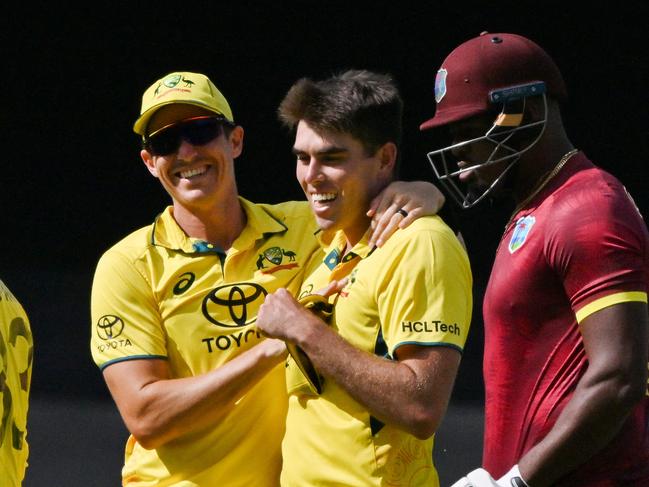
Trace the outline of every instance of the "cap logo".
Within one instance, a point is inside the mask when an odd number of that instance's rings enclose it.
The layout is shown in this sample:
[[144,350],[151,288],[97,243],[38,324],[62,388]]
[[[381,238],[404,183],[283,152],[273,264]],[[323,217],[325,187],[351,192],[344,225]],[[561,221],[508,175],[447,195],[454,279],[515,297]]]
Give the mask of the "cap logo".
[[443,68],[438,70],[435,81],[435,85],[434,90],[436,103],[440,103],[446,93],[446,84],[447,70]]
[[163,81],[164,86],[168,88],[172,88],[176,86],[180,81],[181,79],[181,75],[179,74],[175,74],[173,75],[168,77],[164,80]]
[[169,76],[163,80],[159,84],[154,92],[154,96],[158,95],[162,86],[169,89],[175,88],[183,80],[185,88],[191,88],[195,83],[191,80],[187,78],[180,74],[175,74]]

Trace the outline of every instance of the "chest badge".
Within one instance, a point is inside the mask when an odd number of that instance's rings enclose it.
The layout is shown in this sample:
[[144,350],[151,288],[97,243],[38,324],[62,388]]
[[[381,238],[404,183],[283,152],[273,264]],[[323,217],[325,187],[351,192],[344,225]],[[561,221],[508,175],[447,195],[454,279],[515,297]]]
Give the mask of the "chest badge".
[[524,244],[536,221],[535,217],[531,216],[526,216],[521,218],[517,221],[510,240],[508,247],[510,254],[512,254],[520,248]]
[[[288,250],[278,247],[272,247],[264,250],[258,257],[256,264],[258,270],[265,274],[271,274],[283,269],[290,269],[300,266],[296,261],[297,254],[292,250]],[[263,264],[269,263],[275,267],[268,268]],[[288,263],[282,263],[285,257],[288,261]]]

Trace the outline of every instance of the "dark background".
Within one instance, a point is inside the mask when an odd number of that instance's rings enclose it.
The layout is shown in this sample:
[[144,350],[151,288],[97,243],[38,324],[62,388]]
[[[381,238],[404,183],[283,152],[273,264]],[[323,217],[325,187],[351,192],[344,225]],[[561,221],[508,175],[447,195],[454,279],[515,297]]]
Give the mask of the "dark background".
[[[483,31],[520,33],[538,42],[550,53],[564,73],[571,98],[565,112],[567,127],[576,146],[623,181],[645,215],[649,204],[646,188],[649,109],[646,23],[649,13],[646,1],[592,2],[581,8],[566,2],[371,2],[213,2],[196,0],[192,2],[148,3],[91,2],[72,8],[56,4],[3,6],[2,26],[3,98],[2,121],[3,143],[0,199],[2,219],[0,276],[24,305],[31,321],[36,346],[31,397],[43,400],[107,401],[111,400],[89,353],[89,294],[95,263],[103,251],[131,231],[148,224],[170,200],[139,159],[139,139],[132,131],[144,89],[170,71],[183,70],[207,73],[229,100],[236,120],[246,129],[244,153],[237,163],[240,194],[256,202],[275,202],[303,197],[294,177],[289,138],[276,121],[275,109],[291,84],[303,75],[320,79],[344,68],[365,68],[395,74],[406,105],[402,179],[435,179],[424,154],[441,143],[434,136],[418,132],[418,124],[433,114],[435,70],[451,48]],[[482,400],[481,364],[482,336],[480,303],[493,252],[508,214],[506,208],[487,207],[459,215],[474,269],[476,306],[473,326],[453,400]]]

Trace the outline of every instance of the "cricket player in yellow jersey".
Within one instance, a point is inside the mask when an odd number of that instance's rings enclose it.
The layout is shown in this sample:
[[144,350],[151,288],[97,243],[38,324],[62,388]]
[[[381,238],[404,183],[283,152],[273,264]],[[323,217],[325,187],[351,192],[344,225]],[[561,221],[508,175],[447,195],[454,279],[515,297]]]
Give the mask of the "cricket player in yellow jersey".
[[432,459],[434,434],[445,414],[469,328],[472,308],[472,275],[465,250],[450,228],[437,216],[424,217],[394,234],[380,249],[368,243],[369,220],[365,212],[374,196],[393,180],[401,129],[402,102],[394,82],[388,75],[352,70],[322,81],[302,79],[293,86],[280,105],[280,119],[296,131],[293,149],[297,157],[296,175],[310,203],[322,235],[323,251],[313,273],[305,280],[300,295],[302,299],[333,282],[347,278],[347,283],[340,293],[329,298],[335,306],[330,325],[300,305],[289,290],[281,289],[267,296],[259,311],[257,325],[266,335],[295,344],[309,357],[321,377],[309,382],[294,360],[289,360],[287,370],[289,405],[283,448],[282,486],[435,486],[440,483]]
[[29,451],[26,435],[26,430],[33,359],[33,339],[28,318],[23,308],[4,283],[0,280],[0,484],[4,487],[19,487],[24,479]]
[[[243,130],[234,120],[229,104],[210,79],[199,73],[179,72],[164,76],[143,93],[141,114],[133,130],[143,137],[142,161],[169,194],[173,202],[150,225],[132,233],[105,252],[98,263],[92,288],[92,328],[91,351],[131,435],[127,443],[122,477],[124,486],[277,486],[281,467],[280,443],[284,432],[287,404],[284,369],[286,349],[283,341],[263,338],[254,326],[259,306],[267,294],[281,287],[298,293],[307,261],[318,247],[314,234],[317,228],[307,202],[289,202],[273,206],[256,205],[238,196],[233,161],[242,152]],[[387,209],[379,223],[388,221],[383,231],[389,233],[398,219],[388,203],[376,205]],[[441,201],[432,201],[428,211],[435,211]],[[387,199],[402,197],[390,192]]]

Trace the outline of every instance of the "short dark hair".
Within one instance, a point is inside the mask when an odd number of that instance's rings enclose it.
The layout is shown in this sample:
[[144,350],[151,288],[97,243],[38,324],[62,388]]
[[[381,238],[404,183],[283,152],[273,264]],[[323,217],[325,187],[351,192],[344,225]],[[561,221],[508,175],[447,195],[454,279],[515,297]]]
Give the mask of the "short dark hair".
[[392,76],[364,70],[348,70],[324,80],[316,81],[306,78],[299,79],[290,89],[278,108],[278,115],[281,122],[290,129],[294,130],[300,120],[304,120],[315,130],[349,134],[362,144],[367,154],[374,154],[385,143],[392,142],[399,146],[402,134],[403,102]]

